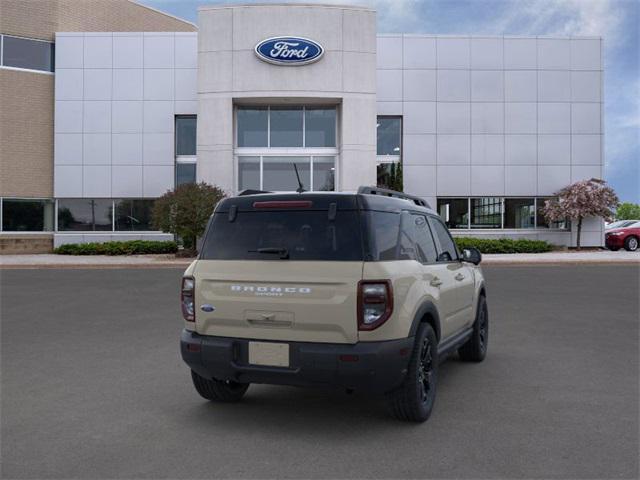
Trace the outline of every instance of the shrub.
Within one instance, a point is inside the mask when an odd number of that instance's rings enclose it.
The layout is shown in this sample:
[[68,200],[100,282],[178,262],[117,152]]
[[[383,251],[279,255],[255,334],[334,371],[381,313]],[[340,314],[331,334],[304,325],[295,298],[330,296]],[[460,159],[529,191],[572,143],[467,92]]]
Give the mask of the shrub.
[[123,255],[146,254],[162,254],[175,253],[177,250],[177,244],[173,241],[162,241],[135,240],[131,241],[115,241],[98,243],[65,244],[54,249],[54,253],[58,254],[73,255]]
[[195,251],[197,238],[202,236],[208,221],[216,205],[225,195],[221,188],[203,183],[179,185],[174,191],[169,191],[155,201],[152,219],[152,223],[156,229],[179,235],[182,240],[185,250]]
[[459,249],[474,247],[480,250],[482,254],[505,253],[539,253],[551,251],[553,247],[550,243],[540,240],[518,239],[501,238],[497,239],[490,239],[466,237],[456,237],[454,239]]

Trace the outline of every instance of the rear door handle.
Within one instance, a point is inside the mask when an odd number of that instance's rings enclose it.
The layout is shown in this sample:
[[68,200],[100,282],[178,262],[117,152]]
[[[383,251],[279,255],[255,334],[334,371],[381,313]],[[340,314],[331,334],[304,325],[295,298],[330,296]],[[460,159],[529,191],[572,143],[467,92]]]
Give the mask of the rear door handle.
[[454,280],[461,281],[465,279],[465,276],[463,274],[459,273],[453,277],[456,279]]
[[432,277],[434,278],[430,281],[430,285],[434,287],[439,287],[443,282],[437,277]]

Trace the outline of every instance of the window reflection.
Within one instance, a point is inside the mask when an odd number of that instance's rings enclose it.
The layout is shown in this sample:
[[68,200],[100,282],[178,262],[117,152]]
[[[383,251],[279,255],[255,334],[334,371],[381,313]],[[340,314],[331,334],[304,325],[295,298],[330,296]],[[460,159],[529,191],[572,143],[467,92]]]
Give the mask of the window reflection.
[[448,199],[437,199],[437,209],[440,216],[447,226],[449,228],[453,229],[468,228],[468,222],[469,218],[468,209],[468,198],[454,198]]
[[505,199],[504,204],[505,211],[504,218],[504,228],[535,228],[535,202],[533,198],[512,198],[510,199]]
[[502,220],[502,201],[500,197],[485,197],[481,198],[471,198],[471,228],[484,229],[488,229],[501,228]]
[[386,155],[401,156],[401,117],[378,117],[377,122],[377,155]]
[[116,216],[115,219],[115,231],[148,231],[153,230],[151,224],[151,218],[154,200],[148,199],[124,199],[115,201]]
[[4,198],[2,202],[2,230],[11,232],[42,231],[53,231],[53,213],[54,205],[51,200],[13,199],[8,199]]
[[112,224],[113,207],[111,199],[60,199],[58,202],[58,231],[112,231]]

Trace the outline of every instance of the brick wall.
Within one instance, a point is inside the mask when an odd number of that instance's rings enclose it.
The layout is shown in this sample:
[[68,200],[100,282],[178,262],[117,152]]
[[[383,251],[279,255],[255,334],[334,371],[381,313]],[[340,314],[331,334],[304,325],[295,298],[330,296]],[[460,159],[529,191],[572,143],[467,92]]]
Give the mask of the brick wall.
[[73,31],[196,31],[194,25],[127,0],[1,0],[0,5],[0,29],[2,33],[54,41],[54,32]]
[[[0,196],[33,197],[53,197],[53,133],[54,77],[50,75],[0,69],[0,181]],[[194,25],[126,0],[0,0],[0,33],[53,41],[55,32],[70,31],[196,31]]]

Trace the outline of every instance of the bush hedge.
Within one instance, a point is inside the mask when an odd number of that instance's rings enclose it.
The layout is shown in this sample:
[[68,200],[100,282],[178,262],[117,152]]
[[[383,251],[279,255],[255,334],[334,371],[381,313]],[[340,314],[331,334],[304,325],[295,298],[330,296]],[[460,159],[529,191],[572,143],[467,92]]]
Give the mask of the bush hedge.
[[553,248],[552,244],[541,240],[517,239],[502,238],[496,239],[490,239],[466,237],[456,237],[454,239],[459,249],[474,247],[480,250],[482,254],[507,253],[539,253],[551,251]]
[[133,241],[115,241],[98,243],[65,244],[54,249],[54,253],[58,254],[73,255],[123,255],[146,254],[162,254],[175,253],[178,248],[176,242],[172,241],[131,240]]

